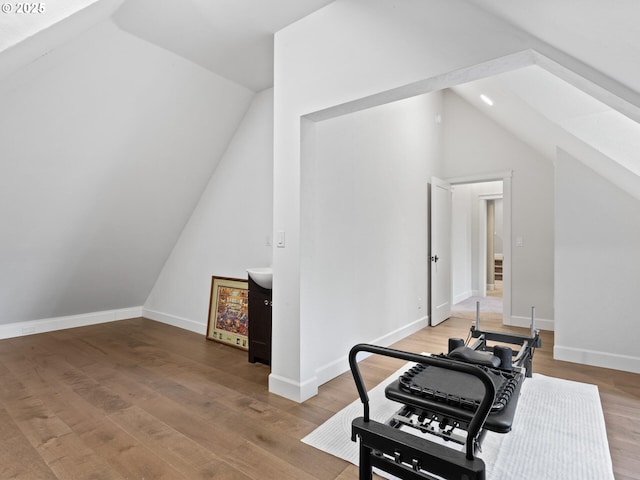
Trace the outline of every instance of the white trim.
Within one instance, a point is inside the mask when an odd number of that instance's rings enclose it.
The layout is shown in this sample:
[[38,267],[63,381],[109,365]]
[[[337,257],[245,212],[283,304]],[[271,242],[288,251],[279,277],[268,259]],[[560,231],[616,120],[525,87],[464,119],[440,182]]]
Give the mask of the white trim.
[[423,94],[441,90],[476,80],[494,76],[503,73],[536,64],[536,52],[532,49],[525,49],[517,52],[483,62],[444,73],[384,91],[304,114],[302,116],[316,122],[332,118],[409,98]]
[[640,357],[635,357],[585,349],[578,349],[570,347],[565,347],[557,344],[554,348],[554,359],[587,365],[624,371],[634,373],[640,373]]
[[486,253],[488,248],[487,245],[487,200],[480,196],[478,199],[478,237],[477,241],[478,249],[478,276],[476,280],[481,297],[486,297],[488,288],[487,281],[487,270],[488,270]]
[[132,318],[142,317],[142,306],[129,308],[88,313],[68,316],[26,321],[0,325],[0,339],[4,339],[47,332],[111,322]]
[[549,47],[549,45],[542,42],[530,50],[533,57],[533,63],[585,93],[634,120],[640,123],[640,94],[627,86],[584,63],[576,58],[558,50]]
[[296,402],[301,403],[318,394],[318,382],[317,377],[313,377],[301,383],[272,373],[269,376],[268,389],[270,393],[276,394]]
[[459,303],[475,295],[473,291],[466,291],[464,292],[459,294],[455,296],[454,297],[452,306],[454,306]]
[[[413,322],[383,336],[366,342],[371,344],[383,346],[388,346],[428,326],[430,321],[427,315]],[[348,356],[345,355],[317,369],[315,377],[319,386],[347,371],[349,369]]]
[[349,369],[348,356],[343,356],[331,362],[316,370],[316,376],[319,386],[327,382],[345,372]]
[[[302,382],[298,382],[272,373],[269,376],[269,392],[276,394],[300,403],[316,395],[317,395],[319,386],[349,370],[348,357],[345,355],[317,369],[314,376]],[[428,326],[429,322],[428,315],[379,338],[369,340],[367,343],[384,346],[390,345]]]
[[512,215],[512,204],[513,200],[512,181],[512,174],[503,179],[503,273],[503,323],[511,317],[512,307],[512,230],[513,226]]
[[367,342],[376,345],[387,346],[405,338],[410,335],[417,332],[425,327],[429,326],[429,316],[424,316],[408,324],[382,336]]
[[[504,325],[520,327],[529,328],[531,327],[531,317],[519,316],[512,316],[509,322]],[[535,318],[535,328],[540,330],[553,331],[555,330],[554,324],[554,320]]]
[[[478,183],[498,181],[513,177],[513,170],[504,170],[506,171],[492,172],[481,174],[449,178],[444,179],[452,185],[458,185]],[[498,195],[503,195],[501,194],[495,194]],[[488,196],[492,194],[487,194]]]
[[[488,269],[486,253],[488,249],[487,244],[487,219],[488,215],[487,210],[487,203],[489,200],[504,199],[504,193],[493,193],[491,194],[483,194],[478,196],[479,226],[478,232],[479,234],[478,243],[479,247],[478,264],[478,272],[477,283],[479,286],[480,296],[484,297],[487,296],[487,291],[495,289],[495,284],[487,284],[487,273]],[[505,178],[511,178],[510,176],[499,180],[502,184],[502,188],[504,189]],[[507,315],[503,314],[503,324]],[[501,218],[504,225],[504,218]],[[507,223],[510,228],[510,222]]]
[[206,335],[206,331],[207,325],[199,322],[174,315],[145,308],[142,308],[142,316],[150,319],[156,321],[194,332],[199,334]]

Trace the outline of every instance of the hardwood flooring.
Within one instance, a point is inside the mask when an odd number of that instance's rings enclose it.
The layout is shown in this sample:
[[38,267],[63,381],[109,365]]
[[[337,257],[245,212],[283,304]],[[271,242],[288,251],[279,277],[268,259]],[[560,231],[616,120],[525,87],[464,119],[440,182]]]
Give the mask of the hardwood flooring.
[[[51,479],[215,479],[228,480],[255,479],[357,479],[357,467],[303,444],[300,439],[358,396],[349,372],[320,387],[319,395],[300,405],[267,392],[269,366],[247,363],[247,352],[205,340],[203,336],[141,318],[0,341],[0,479],[46,480]],[[599,385],[616,479],[640,479],[639,445],[640,441],[640,375],[559,362],[552,359],[553,333],[543,332],[543,347],[535,353],[534,372]],[[471,320],[453,317],[437,327],[424,329],[393,346],[410,351],[443,351],[450,336],[466,337]],[[374,356],[362,361],[362,371],[368,386],[373,387],[402,365],[400,361]]]

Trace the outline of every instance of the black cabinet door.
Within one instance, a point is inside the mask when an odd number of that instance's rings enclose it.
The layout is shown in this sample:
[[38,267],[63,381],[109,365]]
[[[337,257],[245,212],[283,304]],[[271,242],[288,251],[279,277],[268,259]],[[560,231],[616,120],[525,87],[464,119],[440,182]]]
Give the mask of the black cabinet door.
[[249,348],[248,350],[249,362],[253,363],[258,362],[270,365],[271,359],[271,352],[272,298],[272,291],[261,287],[254,282],[249,277],[249,303],[248,307],[249,337]]

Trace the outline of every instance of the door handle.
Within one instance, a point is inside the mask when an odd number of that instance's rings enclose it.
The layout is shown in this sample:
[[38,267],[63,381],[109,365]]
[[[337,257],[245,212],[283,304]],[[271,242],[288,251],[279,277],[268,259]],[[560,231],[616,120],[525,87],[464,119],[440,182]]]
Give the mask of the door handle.
[[431,257],[431,261],[435,262],[436,262],[436,264],[439,259],[440,258],[436,255]]

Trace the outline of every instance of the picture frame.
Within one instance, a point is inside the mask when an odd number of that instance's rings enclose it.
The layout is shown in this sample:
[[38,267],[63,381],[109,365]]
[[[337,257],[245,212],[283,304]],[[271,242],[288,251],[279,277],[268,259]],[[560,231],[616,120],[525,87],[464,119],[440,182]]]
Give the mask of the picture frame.
[[212,276],[208,324],[206,338],[248,351],[248,281],[234,278]]

